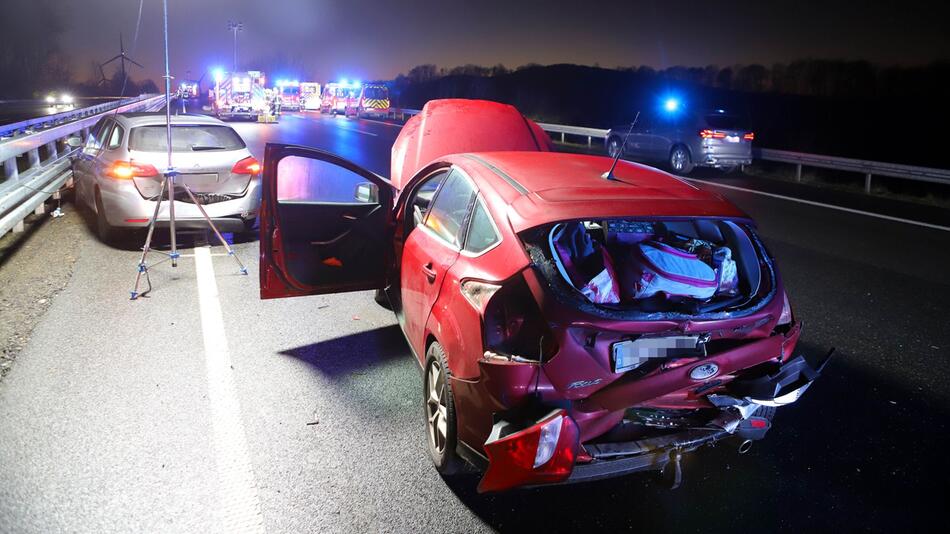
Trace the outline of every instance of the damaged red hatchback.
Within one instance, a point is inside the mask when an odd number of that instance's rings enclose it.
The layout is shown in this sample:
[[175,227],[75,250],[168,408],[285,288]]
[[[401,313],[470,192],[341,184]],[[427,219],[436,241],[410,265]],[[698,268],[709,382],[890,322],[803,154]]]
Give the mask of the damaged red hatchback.
[[668,467],[678,481],[680,454],[731,436],[745,444],[765,436],[776,407],[796,400],[820,372],[792,353],[800,332],[774,263],[745,214],[724,199],[650,167],[620,161],[611,174],[610,158],[553,152],[548,135],[510,106],[480,100],[434,100],[406,124],[393,146],[391,182],[332,154],[304,147],[268,144],[265,155],[261,217],[261,298],[271,298],[376,289],[379,302],[392,307],[424,374],[422,393],[429,453],[441,474],[455,473],[465,460],[485,470],[478,491],[497,491],[520,486],[580,481]]

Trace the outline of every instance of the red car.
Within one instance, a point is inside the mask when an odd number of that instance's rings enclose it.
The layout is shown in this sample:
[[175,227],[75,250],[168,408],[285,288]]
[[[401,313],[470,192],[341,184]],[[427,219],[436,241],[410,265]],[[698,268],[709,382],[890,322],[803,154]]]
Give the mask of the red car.
[[421,391],[430,455],[441,474],[455,473],[465,460],[485,470],[478,491],[496,491],[521,486],[589,480],[646,470],[666,470],[679,483],[681,454],[725,438],[738,437],[744,448],[769,430],[775,407],[795,401],[820,372],[792,353],[802,328],[792,313],[777,269],[747,216],[728,201],[653,168],[621,161],[611,173],[611,158],[554,152],[547,134],[511,106],[484,101],[434,100],[405,125],[393,147],[390,181],[332,154],[304,147],[268,144],[265,155],[261,217],[261,298],[273,298],[376,289],[378,301],[392,307],[424,375]]

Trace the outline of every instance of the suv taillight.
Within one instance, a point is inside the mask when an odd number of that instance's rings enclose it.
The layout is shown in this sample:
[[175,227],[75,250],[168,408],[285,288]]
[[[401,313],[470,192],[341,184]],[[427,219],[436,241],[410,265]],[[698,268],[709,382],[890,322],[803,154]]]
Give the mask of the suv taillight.
[[252,157],[248,157],[236,162],[231,171],[234,174],[244,174],[255,175],[261,173],[262,167],[256,159]]
[[744,134],[743,139],[749,141],[753,141],[754,139],[754,132],[746,132],[748,133]]
[[724,139],[727,133],[708,129],[704,129],[699,132],[699,136],[703,139],[710,139],[708,138],[717,139]]
[[139,163],[132,161],[124,161],[120,160],[114,162],[106,168],[105,173],[108,176],[117,179],[130,179],[134,177],[154,177],[159,175],[158,171],[153,165],[145,163]]

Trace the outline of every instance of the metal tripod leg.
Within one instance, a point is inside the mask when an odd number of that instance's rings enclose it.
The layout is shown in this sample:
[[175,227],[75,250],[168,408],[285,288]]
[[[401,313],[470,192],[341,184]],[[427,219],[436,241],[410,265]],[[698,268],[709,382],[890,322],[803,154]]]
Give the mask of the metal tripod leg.
[[131,292],[130,300],[136,300],[140,294],[138,291],[141,277],[144,272],[148,279],[146,260],[149,250],[161,204],[162,199],[168,182],[167,176],[163,181],[154,212],[149,224],[147,235],[143,248],[143,252],[139,263],[134,288]]
[[227,251],[228,255],[233,257],[238,264],[240,273],[246,275],[248,274],[247,269],[220,233],[206,212],[202,205],[193,194],[189,187],[186,185],[181,185],[199,210],[203,217]]
[[[165,175],[168,182],[169,196],[169,221],[171,249],[170,254],[172,268],[177,267],[179,255],[177,247],[175,221],[175,178],[178,173],[173,168],[169,168]],[[168,147],[171,147],[171,140],[169,135]]]

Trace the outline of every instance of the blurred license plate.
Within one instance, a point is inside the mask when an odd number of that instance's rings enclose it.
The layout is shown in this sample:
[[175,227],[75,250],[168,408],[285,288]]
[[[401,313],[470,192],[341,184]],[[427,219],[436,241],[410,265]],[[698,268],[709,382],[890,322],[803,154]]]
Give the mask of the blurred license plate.
[[646,337],[633,340],[619,342],[612,345],[612,361],[614,368],[614,372],[620,372],[636,368],[642,365],[652,358],[662,358],[696,356],[704,356],[703,345],[699,344],[699,336],[669,336],[665,337]]
[[193,189],[214,186],[218,183],[218,174],[214,173],[202,174],[193,174],[181,173],[177,181],[187,185]]
[[739,136],[726,136],[725,139],[727,142],[738,143],[740,140]]

